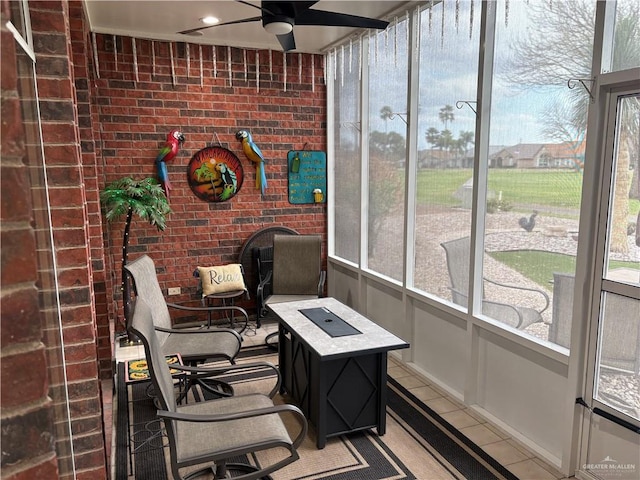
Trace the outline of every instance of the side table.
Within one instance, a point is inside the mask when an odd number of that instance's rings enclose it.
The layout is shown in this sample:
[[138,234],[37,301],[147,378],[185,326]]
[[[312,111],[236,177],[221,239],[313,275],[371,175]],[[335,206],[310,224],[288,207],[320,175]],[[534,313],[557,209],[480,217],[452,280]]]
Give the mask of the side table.
[[[135,423],[131,424],[130,411],[129,404],[137,400],[129,398],[129,388],[131,385],[144,382],[150,382],[151,378],[146,359],[125,360],[124,364],[126,397],[127,447],[129,458],[129,465],[130,471],[133,471],[133,454],[144,446],[149,445],[153,448],[162,448],[163,444],[157,445],[152,445],[153,440],[162,437],[162,428],[160,419],[156,419],[142,423],[142,428],[137,430]],[[172,368],[170,372],[173,378],[177,379],[178,383],[179,397],[177,398],[182,398],[186,386],[186,372]],[[165,356],[168,365],[183,365],[183,361],[180,353]],[[135,441],[136,434],[147,433],[148,437],[143,440]],[[150,392],[152,384],[148,383],[146,395],[150,398],[155,397]],[[157,423],[157,426],[151,426]]]

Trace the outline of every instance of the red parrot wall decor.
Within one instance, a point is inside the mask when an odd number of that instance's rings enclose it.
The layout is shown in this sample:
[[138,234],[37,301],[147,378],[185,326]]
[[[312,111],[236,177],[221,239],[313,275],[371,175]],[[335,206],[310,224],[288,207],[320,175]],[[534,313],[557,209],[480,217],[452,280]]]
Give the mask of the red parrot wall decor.
[[181,131],[177,129],[171,130],[167,136],[166,142],[159,152],[155,161],[157,169],[158,177],[167,198],[169,200],[169,194],[172,187],[169,178],[166,162],[170,161],[176,156],[185,140],[185,138]]

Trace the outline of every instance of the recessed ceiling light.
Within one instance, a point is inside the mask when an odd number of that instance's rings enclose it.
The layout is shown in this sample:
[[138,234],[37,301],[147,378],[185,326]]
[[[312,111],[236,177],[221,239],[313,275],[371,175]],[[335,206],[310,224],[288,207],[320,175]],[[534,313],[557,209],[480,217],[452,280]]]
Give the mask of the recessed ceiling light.
[[208,25],[211,25],[219,23],[219,19],[216,17],[212,16],[208,16],[200,19],[200,21]]

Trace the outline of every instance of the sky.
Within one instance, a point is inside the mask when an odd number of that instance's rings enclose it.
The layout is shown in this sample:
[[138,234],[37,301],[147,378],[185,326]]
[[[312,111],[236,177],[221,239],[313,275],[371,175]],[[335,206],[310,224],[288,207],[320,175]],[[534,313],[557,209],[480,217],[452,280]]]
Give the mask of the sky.
[[[475,114],[464,101],[474,102],[476,98],[480,21],[480,0],[473,1],[474,12],[471,16],[471,0],[462,0],[458,2],[444,2],[433,7],[430,20],[428,10],[421,14],[420,78],[418,120],[418,149],[431,148],[425,139],[425,131],[432,126],[442,131],[445,127],[438,116],[442,106],[453,105],[454,121],[447,126],[455,138],[463,131],[475,131]],[[502,74],[505,62],[511,53],[509,46],[517,35],[525,35],[531,27],[527,12],[530,5],[525,1],[509,0],[508,12],[504,1],[498,3],[497,49],[495,55],[495,70],[492,92],[492,107],[490,145],[513,145],[519,143],[555,143],[541,133],[544,109],[569,92],[566,83],[545,88],[523,90],[508,84]],[[405,74],[408,62],[406,58],[407,44],[405,22],[401,21],[395,34],[395,28],[388,29],[388,33],[378,35],[377,52],[375,39],[371,36],[371,57],[370,106],[372,130],[395,131],[406,137],[406,126],[401,115],[385,122],[374,114],[386,105],[394,112],[407,112],[407,83]],[[337,67],[348,69],[348,59],[352,58],[352,69],[358,69],[358,49],[354,46],[351,54],[345,49],[345,61]],[[444,30],[442,19],[444,9]]]

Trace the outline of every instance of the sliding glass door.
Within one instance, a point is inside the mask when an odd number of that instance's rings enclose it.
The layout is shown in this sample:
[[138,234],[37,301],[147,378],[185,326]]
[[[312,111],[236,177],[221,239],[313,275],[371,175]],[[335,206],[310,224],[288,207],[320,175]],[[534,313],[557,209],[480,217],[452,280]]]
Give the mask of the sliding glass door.
[[640,153],[640,89],[637,84],[633,89],[613,88],[605,99],[608,105],[604,136],[601,205],[602,216],[598,233],[592,316],[589,356],[593,361],[593,370],[589,370],[585,390],[587,414],[583,443],[584,447],[581,469],[599,478],[637,478],[640,473],[640,437],[637,432],[640,427],[640,233],[637,229],[640,206],[632,192],[638,188],[638,157]]

